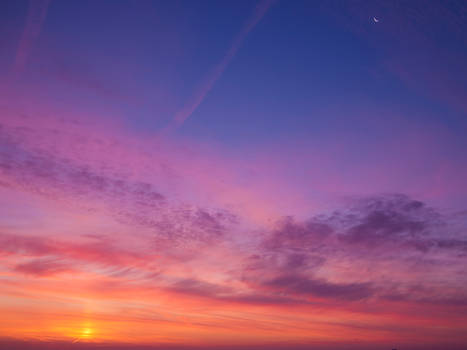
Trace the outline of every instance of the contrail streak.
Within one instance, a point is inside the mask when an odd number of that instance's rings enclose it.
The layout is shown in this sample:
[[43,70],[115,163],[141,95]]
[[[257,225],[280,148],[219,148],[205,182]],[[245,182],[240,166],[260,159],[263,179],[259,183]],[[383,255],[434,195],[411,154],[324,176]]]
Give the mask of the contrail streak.
[[187,104],[175,114],[172,123],[172,127],[177,127],[183,124],[191,115],[203,101],[216,82],[221,76],[236,54],[248,34],[262,18],[274,2],[274,0],[262,0],[257,6],[253,15],[245,24],[239,33],[234,39],[228,51],[222,59],[210,72],[204,82],[195,92]]
[[14,65],[14,73],[20,73],[22,72],[30,54],[35,41],[39,35],[46,17],[48,8],[51,0],[30,0],[28,10],[26,23],[20,40],[16,54]]

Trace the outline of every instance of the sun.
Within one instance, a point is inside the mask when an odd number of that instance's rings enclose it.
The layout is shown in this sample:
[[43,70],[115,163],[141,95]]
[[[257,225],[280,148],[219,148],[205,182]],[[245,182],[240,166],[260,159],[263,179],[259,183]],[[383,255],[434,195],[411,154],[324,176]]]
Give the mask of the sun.
[[81,330],[79,330],[78,334],[73,343],[81,341],[90,340],[92,339],[94,332],[92,328],[88,326],[81,328]]
[[83,339],[87,339],[91,337],[93,333],[93,332],[91,328],[83,328],[81,332],[81,338]]

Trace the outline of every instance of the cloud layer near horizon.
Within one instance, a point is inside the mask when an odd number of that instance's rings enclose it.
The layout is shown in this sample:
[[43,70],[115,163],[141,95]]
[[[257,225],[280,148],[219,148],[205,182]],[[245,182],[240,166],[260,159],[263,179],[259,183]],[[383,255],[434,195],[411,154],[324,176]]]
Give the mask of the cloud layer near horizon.
[[[380,194],[346,199],[321,212],[315,210],[304,219],[277,214],[280,207],[261,207],[261,201],[252,201],[247,209],[242,207],[243,198],[254,198],[261,194],[261,188],[254,188],[227,204],[222,196],[196,196],[199,190],[211,190],[217,179],[210,179],[208,173],[194,180],[186,178],[200,165],[188,160],[194,152],[174,144],[136,142],[117,131],[96,134],[97,128],[48,117],[36,126],[34,118],[11,116],[2,119],[0,164],[3,205],[10,201],[12,217],[4,216],[0,234],[3,279],[2,302],[8,316],[1,327],[12,335],[43,339],[87,339],[82,330],[91,327],[101,341],[128,341],[181,343],[195,336],[188,329],[195,326],[199,343],[207,337],[216,342],[215,334],[235,342],[232,337],[253,322],[262,325],[237,343],[278,342],[300,337],[305,341],[326,341],[337,328],[354,338],[357,324],[361,340],[370,336],[376,342],[388,337],[402,340],[422,318],[421,333],[433,332],[441,320],[450,326],[442,332],[436,331],[433,337],[460,341],[467,301],[465,271],[467,256],[466,213],[458,210],[446,212],[403,194]],[[144,319],[146,327],[164,327],[164,334],[178,333],[173,340],[127,333]],[[24,334],[27,324],[44,313],[44,307],[57,314],[36,330]],[[222,190],[235,192],[235,177],[218,162],[215,174],[231,174],[223,179]],[[22,318],[22,308],[9,303],[19,297],[29,306],[27,313],[34,316],[31,321]],[[212,154],[195,151],[200,164],[212,164]],[[175,179],[177,189],[184,189],[184,197],[167,185]],[[64,316],[69,324],[60,331],[54,331]],[[65,316],[62,302],[69,305]],[[157,152],[144,152],[152,146]],[[289,329],[289,336],[278,329]]]

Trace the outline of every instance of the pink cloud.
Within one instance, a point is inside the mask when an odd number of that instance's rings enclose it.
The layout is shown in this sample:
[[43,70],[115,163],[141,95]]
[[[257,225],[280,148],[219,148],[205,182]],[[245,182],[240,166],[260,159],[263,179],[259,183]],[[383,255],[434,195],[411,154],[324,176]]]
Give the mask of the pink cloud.
[[[71,116],[57,117],[38,103],[39,117],[4,111],[0,136],[0,179],[10,197],[20,192],[24,198],[14,205],[18,211],[41,211],[37,226],[23,228],[17,217],[1,230],[2,271],[7,277],[6,294],[46,300],[58,297],[92,301],[105,299],[131,308],[134,299],[165,311],[171,318],[182,310],[191,323],[217,324],[213,315],[219,311],[237,316],[253,309],[261,315],[251,313],[251,318],[272,327],[285,315],[298,325],[304,321],[315,326],[322,325],[321,319],[307,319],[318,310],[337,320],[348,314],[363,320],[367,331],[375,317],[392,337],[397,335],[387,320],[405,316],[399,326],[406,331],[415,323],[407,309],[421,310],[428,330],[436,327],[436,316],[442,316],[441,306],[452,311],[453,329],[461,330],[460,320],[465,320],[465,281],[453,277],[461,275],[465,252],[465,232],[451,223],[451,216],[433,207],[430,201],[406,195],[368,195],[386,183],[391,190],[399,187],[391,178],[407,179],[406,189],[413,185],[424,195],[432,182],[428,180],[420,186],[418,177],[404,178],[404,168],[427,162],[435,164],[444,155],[444,148],[437,147],[450,135],[443,130],[406,128],[375,144],[374,149],[364,150],[354,159],[344,132],[336,132],[337,141],[331,145],[315,142],[283,143],[280,151],[269,145],[262,145],[246,159],[220,152],[193,140],[183,142],[175,139],[153,140],[123,130],[122,126],[82,121],[76,124]],[[349,188],[360,200],[337,201],[334,197]],[[306,200],[310,188],[324,196]],[[397,162],[404,165],[395,176],[390,170]],[[354,324],[339,326],[351,335]],[[346,174],[342,169],[359,173],[359,179]],[[383,150],[389,155],[384,161],[377,158]],[[450,190],[448,178],[440,179]],[[235,321],[239,328],[247,326],[241,321]],[[427,156],[426,148],[437,150]],[[207,311],[199,316],[200,307]]]

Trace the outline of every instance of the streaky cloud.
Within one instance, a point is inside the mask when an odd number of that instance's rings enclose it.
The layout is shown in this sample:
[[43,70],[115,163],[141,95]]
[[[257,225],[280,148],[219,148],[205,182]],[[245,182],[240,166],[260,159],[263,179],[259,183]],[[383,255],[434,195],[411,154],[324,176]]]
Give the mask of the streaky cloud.
[[175,128],[180,126],[187,120],[203,101],[216,82],[221,77],[225,70],[231,62],[240,48],[243,42],[249,33],[258,23],[263,17],[274,2],[274,0],[261,0],[261,2],[256,6],[255,11],[251,18],[246,22],[241,30],[234,39],[230,47],[220,62],[214,67],[194,93],[185,106],[175,114],[172,123],[169,128]]
[[14,72],[19,75],[23,70],[30,56],[36,41],[39,36],[46,18],[48,10],[51,0],[29,0],[29,4],[26,22],[18,47],[14,64]]

